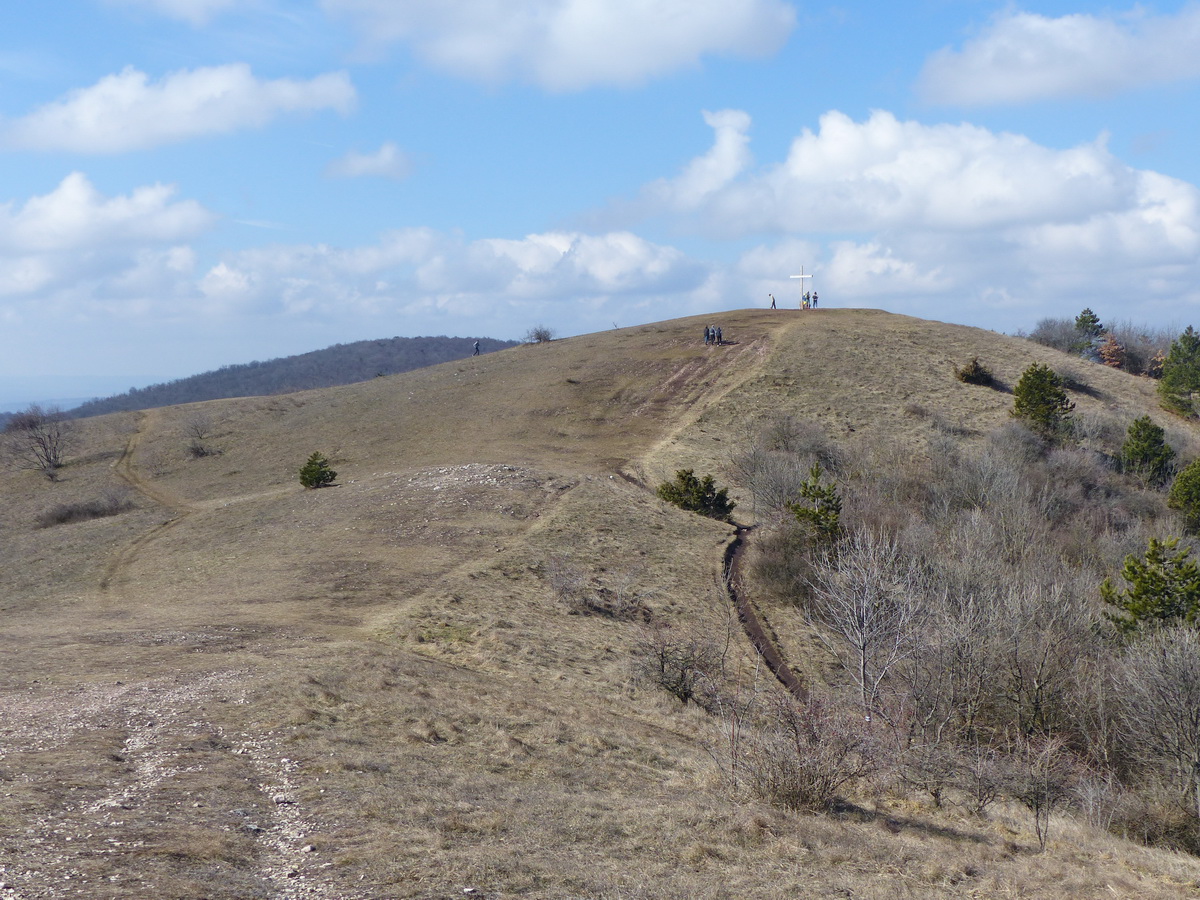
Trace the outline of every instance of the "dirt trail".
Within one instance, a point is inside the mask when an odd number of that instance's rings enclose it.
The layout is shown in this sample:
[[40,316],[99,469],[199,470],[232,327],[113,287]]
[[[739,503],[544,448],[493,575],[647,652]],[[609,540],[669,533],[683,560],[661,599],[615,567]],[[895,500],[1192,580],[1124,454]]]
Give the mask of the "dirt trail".
[[799,700],[807,699],[807,689],[787,663],[776,641],[741,588],[743,583],[741,566],[746,537],[753,528],[739,525],[737,535],[726,548],[723,574],[724,584],[747,636],[767,667],[790,693]]
[[[807,689],[785,660],[776,640],[742,589],[741,564],[746,538],[754,526],[737,526],[737,534],[726,548],[723,564],[723,583],[748,639],[767,667],[790,693],[798,699],[807,698]],[[740,387],[758,375],[770,356],[772,341],[764,338],[741,351],[726,370],[723,380],[707,398],[707,402],[688,405],[683,415],[673,423],[673,427],[641,457],[636,469],[642,472],[645,463],[665,451],[682,432],[695,424],[707,410],[723,401]],[[652,488],[633,472],[618,469],[616,474],[630,484],[652,492]],[[803,320],[797,318],[793,324],[785,327],[779,334],[785,334],[800,326]]]
[[121,549],[108,561],[100,580],[101,592],[108,593],[113,585],[126,574],[142,549],[166,531],[176,526],[186,517],[199,509],[183,498],[148,482],[140,476],[134,463],[137,448],[153,420],[160,415],[156,409],[140,413],[137,429],[127,443],[120,457],[111,465],[114,474],[148,499],[172,512],[174,517],[142,534]]

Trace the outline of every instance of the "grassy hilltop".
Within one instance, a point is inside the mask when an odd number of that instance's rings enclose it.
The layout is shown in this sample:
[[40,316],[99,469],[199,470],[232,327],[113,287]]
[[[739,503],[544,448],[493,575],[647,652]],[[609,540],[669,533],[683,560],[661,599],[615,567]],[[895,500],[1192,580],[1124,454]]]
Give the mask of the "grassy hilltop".
[[[531,345],[338,388],[121,413],[84,420],[59,482],[28,472],[0,472],[0,878],[13,898],[365,898],[469,896],[561,898],[1008,897],[1196,897],[1200,859],[1115,838],[1080,814],[1057,815],[1044,853],[1025,809],[1001,800],[979,815],[884,785],[852,785],[833,814],[788,810],[732,790],[723,777],[725,722],[634,676],[656,633],[705,634],[723,639],[730,684],[765,697],[777,690],[736,621],[720,573],[735,528],[662,504],[653,488],[682,467],[715,475],[738,503],[735,520],[752,525],[748,558],[757,559],[775,523],[738,475],[740,457],[765,427],[791,416],[848,458],[935,467],[944,454],[988,455],[990,435],[1010,421],[1011,387],[1030,362],[1044,362],[1075,379],[1072,397],[1095,442],[1145,411],[1159,419],[1152,383],[1004,335],[865,310],[739,311],[719,316],[727,346],[704,347],[706,315]],[[794,667],[811,683],[838,680],[838,670],[802,614],[748,572],[745,582]],[[324,452],[339,475],[333,488],[303,491],[296,472],[313,450]],[[953,370],[977,355],[997,377],[999,390],[959,383]],[[99,501],[118,514],[54,525],[54,510]],[[857,500],[847,514],[878,524],[888,514]],[[205,455],[188,452],[197,422],[203,424]],[[1170,434],[1183,447],[1195,437],[1177,422]]]

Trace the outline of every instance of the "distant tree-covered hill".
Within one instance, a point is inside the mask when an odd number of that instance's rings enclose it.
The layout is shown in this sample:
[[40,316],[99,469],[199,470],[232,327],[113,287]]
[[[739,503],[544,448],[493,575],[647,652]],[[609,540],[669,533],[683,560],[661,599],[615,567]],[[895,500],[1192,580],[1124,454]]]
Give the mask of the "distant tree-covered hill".
[[[70,411],[71,416],[82,417],[216,399],[275,394],[342,385],[412,370],[472,355],[475,338],[437,337],[398,337],[334,345],[325,349],[288,357],[226,366],[213,371],[129,391],[112,397],[92,400]],[[513,346],[518,342],[479,338],[480,352],[487,353]]]

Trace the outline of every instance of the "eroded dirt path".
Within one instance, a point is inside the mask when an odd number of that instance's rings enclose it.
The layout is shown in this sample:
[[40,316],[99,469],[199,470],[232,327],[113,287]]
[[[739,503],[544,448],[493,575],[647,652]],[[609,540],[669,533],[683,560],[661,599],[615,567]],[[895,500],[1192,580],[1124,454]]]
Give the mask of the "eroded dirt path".
[[121,456],[112,465],[114,474],[143,496],[172,513],[172,518],[143,533],[119,550],[109,561],[103,571],[100,581],[100,591],[107,593],[122,580],[143,548],[162,534],[178,525],[184,518],[198,509],[185,499],[142,478],[135,465],[135,455],[138,447],[149,426],[159,415],[156,409],[140,413],[137,429],[128,440]]

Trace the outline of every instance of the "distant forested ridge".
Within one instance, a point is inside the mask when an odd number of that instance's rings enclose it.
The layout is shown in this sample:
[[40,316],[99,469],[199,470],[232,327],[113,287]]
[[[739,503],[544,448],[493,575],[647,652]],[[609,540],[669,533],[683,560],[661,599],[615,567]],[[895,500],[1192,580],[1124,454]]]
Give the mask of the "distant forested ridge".
[[[217,370],[129,391],[112,397],[92,400],[70,411],[71,416],[86,417],[121,411],[138,410],[215,399],[276,394],[354,383],[471,356],[475,339],[437,336],[370,340],[334,345],[325,349],[289,357],[225,366]],[[519,342],[479,338],[481,354],[516,346]]]

